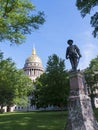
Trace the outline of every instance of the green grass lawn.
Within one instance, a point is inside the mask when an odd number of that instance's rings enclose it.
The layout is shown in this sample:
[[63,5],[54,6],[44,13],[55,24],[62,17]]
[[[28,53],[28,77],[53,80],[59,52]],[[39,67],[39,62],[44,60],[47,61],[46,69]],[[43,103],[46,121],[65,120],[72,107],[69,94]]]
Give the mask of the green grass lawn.
[[66,120],[67,115],[66,112],[54,111],[56,112],[24,112],[8,113],[0,114],[0,130],[64,130],[64,128]]
[[[56,112],[50,111],[52,112],[24,112],[8,113],[0,114],[0,130],[64,130],[64,127],[66,122],[67,116],[67,112],[63,111],[64,112],[60,111],[54,111]],[[98,109],[96,111],[95,109],[95,114],[97,121],[98,119]]]

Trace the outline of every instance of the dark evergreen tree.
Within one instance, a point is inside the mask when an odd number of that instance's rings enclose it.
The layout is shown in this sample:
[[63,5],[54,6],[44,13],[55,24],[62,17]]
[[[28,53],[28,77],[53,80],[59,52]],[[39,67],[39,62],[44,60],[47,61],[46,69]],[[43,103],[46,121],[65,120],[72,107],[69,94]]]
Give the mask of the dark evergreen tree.
[[65,69],[65,67],[64,60],[63,60],[60,58],[55,54],[54,53],[51,57],[50,55],[47,63],[46,71],[43,75],[42,74],[40,78],[38,78],[35,84],[36,87],[35,94],[36,103],[38,107],[47,107],[48,105],[53,106],[51,105],[56,106],[63,107],[67,105],[67,99],[69,91],[69,86],[68,73]]

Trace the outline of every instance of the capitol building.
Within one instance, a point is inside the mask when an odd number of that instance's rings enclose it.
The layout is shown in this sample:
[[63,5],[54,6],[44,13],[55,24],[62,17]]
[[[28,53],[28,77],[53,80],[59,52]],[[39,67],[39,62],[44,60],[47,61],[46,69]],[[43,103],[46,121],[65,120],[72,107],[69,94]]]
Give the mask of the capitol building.
[[24,69],[25,74],[29,76],[32,81],[36,81],[34,80],[38,77],[40,77],[40,75],[44,73],[44,71],[41,59],[39,57],[36,53],[36,52],[35,48],[33,48],[31,56],[28,57],[25,62],[24,66],[23,70]]
[[[23,69],[25,74],[32,80],[32,86],[33,88],[33,83],[36,79],[37,78],[41,76],[44,72],[44,70],[42,62],[40,58],[37,54],[35,48],[33,48],[30,56],[28,57],[27,58],[25,61]],[[31,100],[33,96],[32,95],[28,97],[28,104],[25,106],[19,106],[15,105],[12,107],[10,109],[11,113],[13,111],[32,111],[37,109],[36,106],[36,105],[31,106]],[[95,98],[94,104],[95,102],[95,107],[98,108],[98,98]],[[6,106],[3,108],[4,110],[5,113],[7,111],[7,107]],[[46,109],[49,110],[53,108],[49,107]]]
[[[41,59],[40,58],[37,54],[35,48],[32,49],[32,53],[25,61],[25,63],[23,68],[24,72],[32,81],[33,83],[35,81],[37,77],[41,77],[39,76],[44,73],[44,70]],[[32,96],[29,96],[28,98],[28,102],[27,106],[15,106],[14,110],[19,111],[29,111],[36,110],[36,106],[31,106],[31,102]]]

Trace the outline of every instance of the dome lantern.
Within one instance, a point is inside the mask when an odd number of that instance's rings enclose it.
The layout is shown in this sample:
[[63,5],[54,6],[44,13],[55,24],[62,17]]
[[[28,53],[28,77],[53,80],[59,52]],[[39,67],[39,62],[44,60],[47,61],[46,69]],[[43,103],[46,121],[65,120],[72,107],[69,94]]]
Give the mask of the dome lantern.
[[36,51],[34,47],[32,50],[32,55],[36,55]]

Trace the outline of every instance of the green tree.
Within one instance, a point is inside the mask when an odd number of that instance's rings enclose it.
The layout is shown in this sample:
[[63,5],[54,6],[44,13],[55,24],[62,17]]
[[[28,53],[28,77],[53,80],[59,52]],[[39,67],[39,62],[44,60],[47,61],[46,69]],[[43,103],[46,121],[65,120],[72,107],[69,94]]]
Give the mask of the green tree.
[[60,58],[55,54],[53,54],[53,55],[49,57],[47,64],[46,73],[43,74],[36,82],[36,90],[37,102],[39,106],[46,107],[49,105],[52,106],[52,105],[56,106],[63,107],[67,104],[67,99],[69,90],[68,81],[68,74],[66,70],[65,69],[64,60],[63,60]]
[[53,54],[53,55],[49,57],[49,59],[47,63],[46,73],[48,74],[48,81],[47,79],[48,85],[49,93],[48,97],[51,93],[51,98],[49,98],[51,106],[52,105],[62,106],[66,104],[68,93],[68,74],[65,70],[65,67],[64,60],[63,60],[60,58],[55,54]]
[[0,0],[0,41],[7,40],[8,40],[12,43],[16,43],[19,44],[23,42],[26,37],[27,34],[29,34],[36,29],[39,29],[39,25],[43,24],[45,21],[44,17],[44,13],[43,12],[39,12],[36,14],[35,10],[35,6],[28,0]]
[[[78,7],[78,11],[79,9],[82,16],[83,17],[84,17],[88,14],[90,14],[93,8],[98,6],[98,0],[76,0],[76,6]],[[94,28],[93,32],[93,36],[96,37],[98,37],[98,12],[94,12],[96,13],[92,16],[91,15],[91,19],[90,23],[93,28]]]
[[14,79],[15,77],[14,81],[16,81],[12,83],[14,83],[13,87],[15,94],[15,98],[13,100],[14,104],[22,105],[26,105],[28,102],[28,97],[32,92],[34,88],[33,87],[32,80],[26,75],[25,75],[23,70],[17,70],[16,74],[15,72],[15,76]]
[[33,97],[31,101],[31,105],[36,105],[38,109],[39,108],[41,107],[46,108],[48,106],[48,102],[46,94],[47,94],[47,74],[45,73],[41,75],[40,78],[37,78],[35,84],[34,82],[35,90],[33,92]]
[[22,70],[18,70],[16,67],[14,62],[12,62],[12,60],[8,58],[9,59],[4,59],[2,53],[0,53],[0,105],[2,110],[3,106],[10,106],[14,104],[19,104],[19,103],[23,104],[26,103],[27,99],[27,96],[32,89],[32,81],[26,76]]
[[93,108],[95,107],[94,100],[94,98],[98,96],[98,93],[96,93],[96,89],[98,92],[98,55],[96,58],[92,59],[90,63],[88,68],[86,69],[84,73],[85,75],[85,77],[87,84],[89,92],[89,96],[90,95]]

